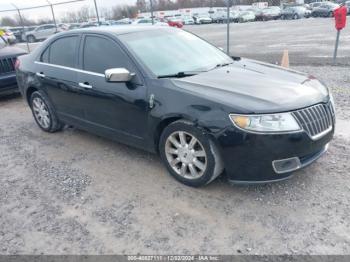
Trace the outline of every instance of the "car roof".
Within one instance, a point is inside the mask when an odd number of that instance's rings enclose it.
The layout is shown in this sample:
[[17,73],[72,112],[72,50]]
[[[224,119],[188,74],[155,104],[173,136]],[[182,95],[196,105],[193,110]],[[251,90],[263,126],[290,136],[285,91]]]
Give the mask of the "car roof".
[[66,32],[67,34],[70,33],[76,32],[95,33],[101,33],[101,32],[113,34],[118,35],[133,33],[137,32],[148,31],[170,30],[176,30],[176,29],[169,27],[153,25],[148,25],[150,26],[144,25],[141,26],[137,25],[129,25],[125,26],[103,26],[87,28],[76,29]]

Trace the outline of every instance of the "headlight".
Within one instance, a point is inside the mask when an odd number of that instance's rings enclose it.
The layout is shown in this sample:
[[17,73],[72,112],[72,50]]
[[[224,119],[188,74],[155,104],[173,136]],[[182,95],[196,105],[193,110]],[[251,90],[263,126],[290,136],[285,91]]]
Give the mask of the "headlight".
[[250,131],[254,132],[269,133],[298,131],[302,130],[296,120],[291,113],[280,113],[278,114],[251,115],[240,115],[230,114],[230,118],[235,125],[239,128]]

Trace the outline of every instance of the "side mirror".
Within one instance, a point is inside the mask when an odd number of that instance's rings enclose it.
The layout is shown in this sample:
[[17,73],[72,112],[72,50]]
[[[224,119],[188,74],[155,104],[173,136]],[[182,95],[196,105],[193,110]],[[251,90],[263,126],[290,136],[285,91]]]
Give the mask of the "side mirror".
[[105,70],[105,75],[106,81],[111,82],[127,82],[131,80],[135,74],[134,73],[130,73],[127,69],[123,68],[111,68],[113,69],[109,69]]

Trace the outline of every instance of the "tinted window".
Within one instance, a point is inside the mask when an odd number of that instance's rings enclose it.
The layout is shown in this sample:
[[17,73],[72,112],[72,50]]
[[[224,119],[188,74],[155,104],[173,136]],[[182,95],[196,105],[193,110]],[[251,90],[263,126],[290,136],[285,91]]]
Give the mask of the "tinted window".
[[78,36],[70,36],[72,37],[67,37],[56,40],[55,42],[51,44],[50,49],[49,63],[59,65],[70,67],[75,67],[76,49],[78,40]]
[[49,52],[50,48],[48,48],[42,53],[40,61],[42,62],[49,63]]
[[117,44],[111,40],[105,38],[94,36],[87,36],[85,39],[83,61],[83,66],[84,70],[94,72],[100,73],[104,73],[106,69],[115,68],[119,68],[123,67],[130,70],[129,59],[123,52]]

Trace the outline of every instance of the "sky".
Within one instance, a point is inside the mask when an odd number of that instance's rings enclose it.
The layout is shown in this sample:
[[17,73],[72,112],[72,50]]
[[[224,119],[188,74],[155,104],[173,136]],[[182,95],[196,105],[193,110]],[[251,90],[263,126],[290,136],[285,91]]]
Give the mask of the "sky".
[[[48,0],[0,0],[0,10],[14,9],[13,4],[19,8],[23,8],[37,6],[46,5]],[[63,5],[54,6],[55,14],[56,12],[58,17],[68,10],[71,11],[77,10],[83,6],[87,6],[94,7],[94,0],[83,0],[80,2],[67,4]],[[51,13],[50,9],[48,7],[44,8],[41,8],[23,11],[22,11],[24,16],[33,19],[43,18],[50,17]],[[136,0],[96,0],[97,4],[98,4],[99,8],[106,8],[111,7],[116,5],[135,4]],[[10,16],[16,13],[14,12],[0,12],[0,18],[4,16]],[[52,4],[68,1],[70,0],[49,0]]]

